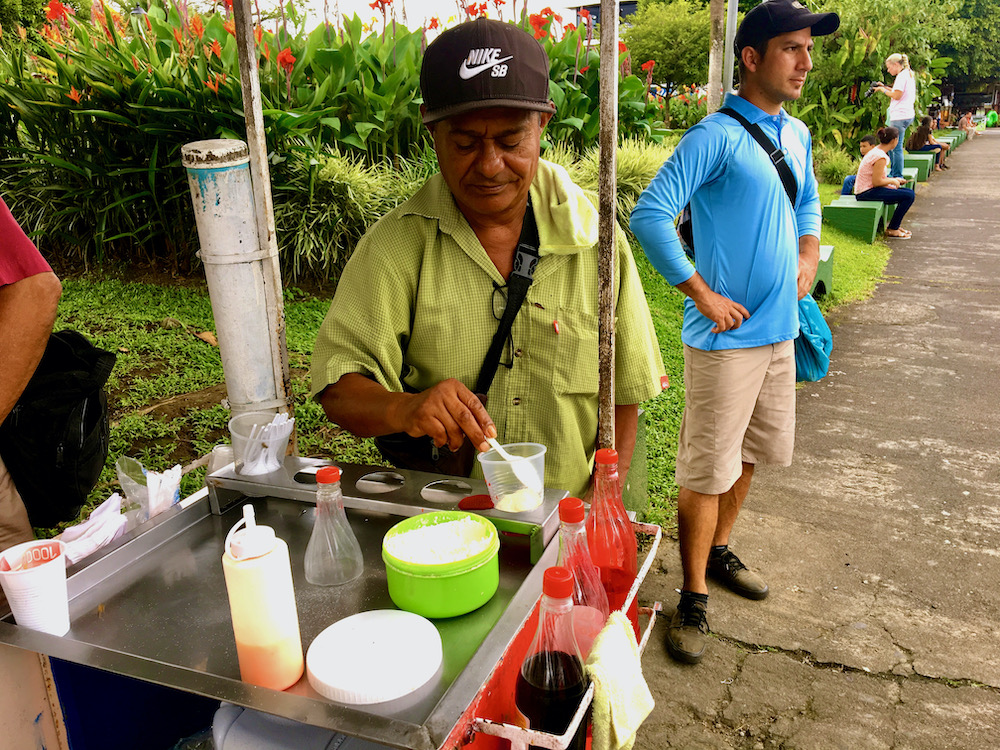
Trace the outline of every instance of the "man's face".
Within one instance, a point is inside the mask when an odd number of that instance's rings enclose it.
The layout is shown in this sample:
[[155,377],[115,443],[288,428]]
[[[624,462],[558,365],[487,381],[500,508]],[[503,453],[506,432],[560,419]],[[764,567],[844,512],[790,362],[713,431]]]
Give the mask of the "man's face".
[[762,60],[751,47],[756,63],[755,82],[763,94],[772,102],[778,104],[799,98],[808,72],[812,67],[811,52],[813,44],[810,28],[782,34],[769,40]]
[[513,216],[519,219],[538,165],[541,133],[550,116],[546,113],[508,108],[487,108],[455,116],[434,124],[431,129],[441,172],[461,211],[471,223],[494,223],[508,220]]
[[860,143],[860,152],[863,158],[870,150],[873,146],[865,140]]

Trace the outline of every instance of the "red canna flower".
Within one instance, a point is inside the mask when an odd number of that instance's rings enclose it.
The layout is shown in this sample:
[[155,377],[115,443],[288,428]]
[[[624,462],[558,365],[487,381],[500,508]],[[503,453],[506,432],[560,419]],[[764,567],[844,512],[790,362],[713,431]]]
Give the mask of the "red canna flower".
[[81,100],[81,96],[80,92],[75,89],[75,87],[71,86],[71,90],[66,96],[78,104]]
[[431,30],[439,28],[440,24],[439,18],[435,16],[431,18],[426,27],[427,30]]
[[278,65],[285,70],[287,76],[291,74],[296,59],[292,54],[290,48],[285,48],[278,53],[276,60]]
[[574,23],[570,22],[565,24],[564,28],[566,34],[570,34],[578,28]]
[[618,43],[618,49],[620,54],[624,53],[628,50],[624,42],[620,41]]
[[579,13],[582,19],[586,20],[590,18],[591,14],[589,10],[585,8],[580,8]]
[[582,69],[581,67],[579,72],[582,73],[583,73],[590,69],[588,68],[591,66],[584,66]]
[[203,37],[204,31],[204,25],[199,15],[195,14],[193,18],[190,22],[190,28],[193,33],[199,40]]
[[651,72],[655,65],[655,61],[650,60],[640,65],[640,69],[645,72]]
[[224,0],[224,4],[227,10],[231,12],[233,9],[233,0]]

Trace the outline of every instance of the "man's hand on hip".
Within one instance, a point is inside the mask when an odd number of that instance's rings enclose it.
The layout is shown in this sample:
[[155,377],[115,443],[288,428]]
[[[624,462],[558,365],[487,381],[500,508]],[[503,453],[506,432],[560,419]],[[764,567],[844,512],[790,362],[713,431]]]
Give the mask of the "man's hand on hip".
[[711,330],[712,333],[718,333],[739,328],[745,320],[750,318],[750,313],[743,305],[713,291],[697,272],[692,277],[676,287],[694,301],[697,309],[704,316],[716,324]]

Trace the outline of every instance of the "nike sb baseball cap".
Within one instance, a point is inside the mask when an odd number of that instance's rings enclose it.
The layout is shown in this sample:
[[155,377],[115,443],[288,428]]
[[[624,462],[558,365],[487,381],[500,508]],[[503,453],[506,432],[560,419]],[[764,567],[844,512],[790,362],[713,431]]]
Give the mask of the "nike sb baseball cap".
[[809,28],[813,37],[831,34],[839,28],[840,19],[837,13],[812,13],[799,0],[765,0],[748,12],[737,30],[735,38],[735,51],[738,58],[744,47],[751,46],[757,48],[770,39],[782,34]]
[[556,109],[549,99],[549,61],[547,53],[531,35],[514,25],[481,17],[444,31],[426,49],[421,67],[420,85],[425,107],[422,121],[428,124],[472,110],[490,107],[507,107],[554,113]]

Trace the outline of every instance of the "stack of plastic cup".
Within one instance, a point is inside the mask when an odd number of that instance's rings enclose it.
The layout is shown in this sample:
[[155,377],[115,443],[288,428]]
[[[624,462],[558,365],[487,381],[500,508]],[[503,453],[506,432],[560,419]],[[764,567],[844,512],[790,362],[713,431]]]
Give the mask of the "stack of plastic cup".
[[0,556],[0,583],[7,598],[16,623],[21,626],[60,636],[66,634],[70,628],[66,571],[65,544],[59,540],[51,539],[26,542],[7,549]]

